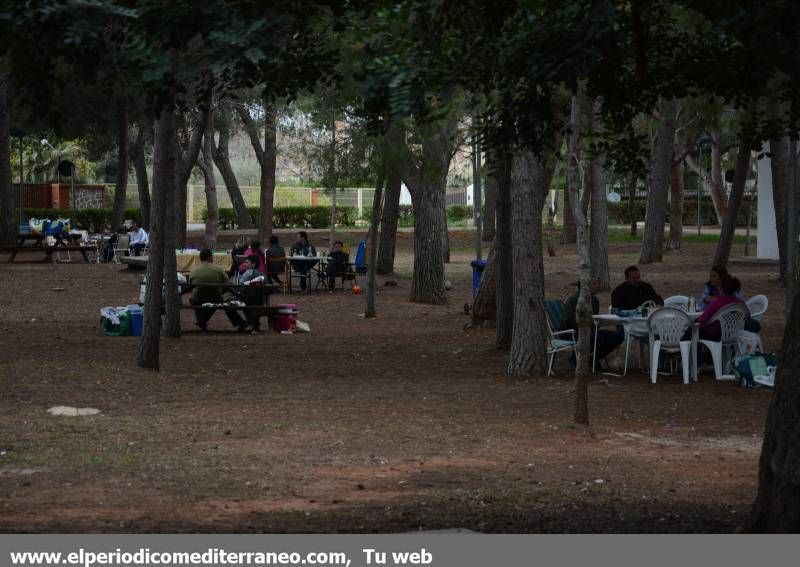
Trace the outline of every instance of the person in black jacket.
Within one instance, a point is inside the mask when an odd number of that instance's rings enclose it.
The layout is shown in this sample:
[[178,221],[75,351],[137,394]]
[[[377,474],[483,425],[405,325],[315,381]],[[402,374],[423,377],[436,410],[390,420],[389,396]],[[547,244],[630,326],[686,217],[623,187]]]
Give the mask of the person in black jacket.
[[613,308],[625,310],[632,310],[637,308],[647,301],[652,301],[659,305],[663,305],[663,299],[658,295],[650,284],[641,280],[641,273],[636,265],[626,268],[625,273],[625,281],[614,289],[611,296],[611,304]]
[[343,251],[343,243],[339,241],[334,242],[333,250],[330,255],[328,264],[325,269],[328,279],[328,287],[329,291],[333,291],[335,286],[335,281],[336,277],[345,274],[347,271],[349,260],[349,255]]

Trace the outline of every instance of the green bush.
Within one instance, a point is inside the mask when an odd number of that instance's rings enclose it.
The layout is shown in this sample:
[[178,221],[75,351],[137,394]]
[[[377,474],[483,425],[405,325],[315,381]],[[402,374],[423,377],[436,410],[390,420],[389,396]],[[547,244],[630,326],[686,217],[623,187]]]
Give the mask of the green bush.
[[[617,224],[629,224],[630,218],[629,199],[622,199],[620,203],[615,204],[609,203],[608,208],[609,217]],[[713,204],[710,199],[701,201],[701,221],[703,225],[717,225],[718,221]],[[697,199],[685,199],[683,205],[683,223],[695,225],[697,218]],[[748,200],[743,200],[737,215],[737,226],[744,227],[747,223],[750,204]],[[646,213],[646,198],[638,198],[633,201],[636,208],[636,217],[638,221],[644,221]],[[753,225],[756,223],[755,218],[756,201],[753,205],[754,214]],[[667,209],[665,222],[669,222],[669,209]]]
[[[330,224],[330,215],[331,207],[327,206],[288,206],[284,207],[274,207],[273,212],[273,227],[278,228],[328,228]],[[354,226],[358,217],[356,208],[348,206],[338,206],[336,212],[337,226]],[[232,229],[238,227],[235,211],[231,208],[219,208],[219,220],[221,229]],[[248,207],[248,211],[257,225],[260,217],[260,207]],[[201,217],[204,222],[207,218],[207,210],[203,210]]]
[[473,211],[473,207],[469,207],[465,205],[449,205],[446,210],[447,218],[448,222],[457,222],[464,221],[472,217],[474,213]]

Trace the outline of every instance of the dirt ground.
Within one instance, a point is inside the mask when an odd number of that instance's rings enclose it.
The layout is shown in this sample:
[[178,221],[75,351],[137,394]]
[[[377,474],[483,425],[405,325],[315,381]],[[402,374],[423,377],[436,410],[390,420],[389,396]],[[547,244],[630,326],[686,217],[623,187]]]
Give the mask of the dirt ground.
[[[521,380],[504,376],[506,356],[493,350],[493,329],[464,332],[463,304],[470,299],[471,235],[452,234],[453,260],[447,271],[454,285],[447,308],[409,304],[410,234],[401,235],[397,275],[379,279],[377,320],[363,319],[363,297],[344,292],[275,297],[272,303],[296,302],[313,332],[289,336],[273,334],[243,335],[231,332],[225,317],[217,313],[207,334],[198,331],[185,311],[183,338],[163,341],[160,374],[135,367],[136,339],[104,337],[99,328],[99,307],[136,302],[140,275],[116,265],[0,264],[0,532],[390,532],[458,528],[489,532],[731,532],[744,523],[756,491],[757,463],[771,391],[715,382],[711,373],[702,374],[698,384],[683,385],[679,376],[661,377],[655,386],[641,373],[619,378],[597,375],[590,386],[591,428],[572,426],[572,382],[562,358],[559,375]],[[644,267],[643,276],[663,295],[701,291],[714,245],[689,243],[682,252],[667,255],[664,264]],[[730,271],[741,278],[745,294],[765,293],[771,301],[763,335],[768,349],[779,349],[784,324],[782,293],[773,267],[734,263]],[[576,256],[563,247],[545,262],[549,294],[558,296],[566,282],[576,280]],[[637,244],[614,244],[611,251],[613,279],[619,283],[623,268],[638,258]],[[59,405],[98,408],[101,414],[89,417],[52,417],[46,409]],[[600,296],[602,309],[608,305],[608,292]],[[387,278],[397,282],[397,287],[382,286]]]

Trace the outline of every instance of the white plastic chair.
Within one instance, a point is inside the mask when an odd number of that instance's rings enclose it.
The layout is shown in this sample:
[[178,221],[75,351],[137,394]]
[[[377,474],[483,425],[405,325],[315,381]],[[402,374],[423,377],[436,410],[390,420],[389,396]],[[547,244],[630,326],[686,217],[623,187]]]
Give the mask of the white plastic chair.
[[709,320],[708,324],[715,322],[719,322],[721,330],[721,341],[703,340],[699,341],[708,348],[712,356],[716,380],[721,380],[725,353],[729,351],[738,352],[737,332],[742,330],[749,314],[747,307],[742,304],[731,304],[721,309]]
[[129,248],[130,236],[126,234],[120,234],[115,245],[113,249],[114,256],[114,260],[116,263],[120,263],[120,256],[127,256],[129,253]]
[[682,295],[676,295],[668,297],[664,301],[664,307],[668,307],[675,308],[679,309],[685,312],[688,311],[689,297]]
[[551,375],[555,355],[560,352],[572,350],[577,358],[577,338],[573,329],[558,331],[553,331],[553,324],[551,320],[549,311],[546,316],[548,328],[550,336],[548,341],[547,350],[549,357],[549,362],[547,376]]
[[651,381],[654,385],[657,380],[659,355],[663,351],[669,353],[680,352],[682,361],[683,383],[689,384],[692,343],[694,339],[694,330],[692,340],[682,340],[687,330],[693,328],[692,321],[684,311],[670,307],[665,307],[655,311],[648,317],[647,322],[651,346],[650,359],[650,373]]
[[747,300],[746,303],[748,309],[750,313],[750,317],[755,320],[761,322],[764,315],[768,308],[768,298],[764,295],[756,295]]
[[640,369],[644,368],[644,363],[642,348],[643,340],[649,338],[649,333],[646,321],[635,321],[637,322],[625,323],[623,326],[625,337],[626,348],[625,353],[625,359],[623,375],[627,374],[629,354],[633,339],[639,339],[639,359]]

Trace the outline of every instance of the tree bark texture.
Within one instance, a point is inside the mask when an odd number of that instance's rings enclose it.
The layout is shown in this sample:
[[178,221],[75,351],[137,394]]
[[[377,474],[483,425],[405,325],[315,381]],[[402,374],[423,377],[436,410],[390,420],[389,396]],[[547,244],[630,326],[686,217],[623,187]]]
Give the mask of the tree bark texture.
[[[573,244],[577,242],[577,231],[573,211],[573,205],[570,200],[568,185],[566,187],[565,185],[563,215],[563,227],[560,239],[561,244]],[[569,179],[567,179],[567,184],[569,183]]]
[[722,224],[727,208],[727,198],[724,191],[722,165],[722,154],[721,129],[714,129],[711,133],[712,146],[711,147],[711,163],[710,186],[710,193],[719,225]]
[[398,221],[402,180],[398,171],[390,167],[388,173],[380,225],[380,236],[376,267],[376,273],[384,275],[393,273]]
[[471,311],[472,325],[480,325],[483,321],[490,320],[494,321],[497,314],[496,310],[497,290],[497,261],[494,243],[488,255],[487,260],[473,304]]
[[222,176],[224,182],[237,218],[237,227],[246,229],[253,228],[253,221],[248,210],[230,161],[229,140],[230,140],[231,120],[230,109],[224,105],[218,107],[214,122],[219,134],[218,141],[213,149],[213,161]]
[[[684,194],[684,162],[681,160],[672,165],[670,181],[670,215],[668,247],[669,250],[680,250],[682,241],[683,229],[683,223],[682,218],[683,214]],[[675,154],[680,155],[684,154],[684,149],[682,145],[676,145]]]
[[770,161],[772,177],[772,192],[777,232],[779,255],[780,280],[785,283],[787,267],[787,226],[786,201],[790,185],[789,176],[789,140],[787,135],[783,137],[771,139],[769,151],[771,155]]
[[175,250],[179,247],[177,230],[169,228],[176,225],[178,216],[178,208],[177,203],[179,199],[180,184],[179,173],[177,167],[177,154],[179,149],[176,129],[173,143],[168,147],[167,162],[171,170],[165,178],[173,181],[166,186],[165,206],[166,210],[164,217],[165,222],[164,239],[164,272],[165,302],[164,335],[168,337],[177,338],[181,336],[180,310],[179,306],[180,300],[177,279],[177,265]]
[[411,193],[415,221],[414,236],[414,262],[410,300],[417,303],[446,304],[444,263],[445,245],[444,238],[446,227],[445,217],[446,179],[450,162],[452,138],[458,123],[453,118],[419,128],[419,134],[422,140],[422,151],[419,159],[413,155],[405,143],[399,144],[400,158],[398,162],[403,180]]
[[443,232],[442,237],[442,243],[443,263],[450,263],[450,254],[448,221],[446,211],[446,190],[441,213],[442,218],[441,223]]
[[112,229],[116,230],[123,224],[129,167],[129,132],[128,107],[127,98],[123,95],[118,98],[117,107],[117,166],[115,184],[115,191],[111,219]]
[[237,107],[237,111],[250,140],[260,166],[260,192],[259,239],[263,242],[267,242],[272,233],[273,225],[273,215],[276,178],[277,148],[277,123],[275,106],[266,100],[264,104],[265,118],[264,146],[262,146],[258,127],[246,108]]
[[513,288],[514,305],[513,334],[507,372],[513,376],[527,376],[545,373],[547,365],[546,345],[549,336],[544,307],[544,278],[542,224],[542,213],[554,167],[554,158],[539,157],[526,149],[514,155],[511,174],[512,234],[512,253],[514,269]]
[[630,174],[628,189],[629,203],[630,235],[635,237],[637,233],[637,208],[635,204],[637,181],[637,176],[634,174]]
[[[369,238],[370,254],[370,258],[376,258],[377,250],[377,243],[379,239],[378,230],[381,213],[381,205],[384,182],[384,175],[382,170],[379,174],[373,197],[373,205],[371,213]],[[375,299],[376,293],[376,262],[372,261],[367,264],[367,284],[366,297],[365,318],[376,318],[376,313]]]
[[512,251],[512,226],[510,173],[512,164],[511,157],[508,153],[501,153],[497,165],[498,178],[497,191],[496,224],[496,237],[492,250],[495,256],[497,278],[496,305],[496,349],[503,351],[510,351],[512,342],[514,319],[514,290],[513,283],[514,271]]
[[[610,289],[609,263],[608,256],[608,214],[606,188],[605,157],[601,155],[594,155],[588,162],[588,173],[590,178],[591,196],[590,239],[591,277],[597,279],[602,290]],[[600,120],[601,104],[599,100],[594,100],[590,109],[590,128],[593,134],[601,133]],[[578,241],[580,246],[580,234],[578,234]]]
[[138,345],[137,366],[159,370],[159,365],[162,297],[161,288],[164,272],[165,242],[165,232],[172,231],[172,227],[166,227],[166,198],[171,186],[175,183],[174,147],[176,143],[175,126],[175,117],[172,107],[169,105],[161,110],[155,129],[153,198],[151,205],[151,226],[147,270],[147,283],[144,310],[143,333]]
[[800,300],[795,296],[785,330],[781,352],[783,357],[778,369],[774,391],[768,412],[759,465],[759,482],[758,491],[751,514],[750,530],[754,532],[800,533],[800,434],[800,338]]
[[486,148],[485,155],[485,162],[486,172],[484,188],[484,212],[482,220],[482,240],[485,242],[493,242],[496,234],[496,202],[497,196],[498,172],[491,169],[497,160],[493,156],[493,151]]
[[202,171],[204,179],[204,189],[206,198],[207,216],[205,223],[205,246],[212,249],[216,248],[219,220],[219,209],[213,158],[214,150],[214,135],[213,116],[206,122],[206,129],[203,141],[202,151],[198,160],[198,166]]
[[750,167],[751,153],[751,144],[749,140],[741,140],[737,155],[734,179],[723,222],[712,266],[727,267],[733,242],[736,224],[736,219],[744,194],[745,184]]
[[335,113],[331,112],[330,126],[331,140],[329,149],[330,153],[328,157],[328,170],[327,177],[331,199],[329,241],[329,245],[332,247],[335,240],[336,224],[337,192],[338,181],[337,176],[336,162],[337,130],[336,126]]
[[660,109],[661,123],[659,127],[651,161],[645,223],[643,239],[639,263],[646,264],[662,261],[665,219],[674,140],[676,124],[677,101],[662,99],[660,103]]
[[15,197],[11,174],[10,117],[8,100],[9,82],[8,75],[0,68],[0,244],[11,245],[16,243],[17,229],[15,219]]
[[130,157],[133,164],[137,184],[139,204],[142,227],[149,232],[150,228],[151,200],[146,160],[145,147],[147,136],[145,131],[152,131],[150,123],[141,123],[139,129],[136,139],[130,150]]

